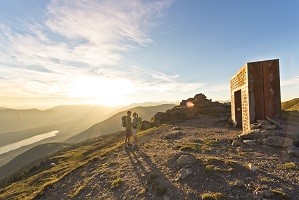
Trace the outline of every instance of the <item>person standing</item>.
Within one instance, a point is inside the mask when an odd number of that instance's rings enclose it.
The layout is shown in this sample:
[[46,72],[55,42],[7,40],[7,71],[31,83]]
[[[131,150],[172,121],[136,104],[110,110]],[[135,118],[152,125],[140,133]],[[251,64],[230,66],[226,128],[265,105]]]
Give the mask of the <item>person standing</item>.
[[125,142],[125,146],[126,148],[129,147],[130,143],[130,138],[132,134],[132,126],[131,115],[131,111],[127,111],[127,115],[125,119],[126,121],[126,133]]
[[138,123],[138,115],[135,111],[133,114],[132,127],[132,135],[134,140],[133,147],[137,147],[137,133],[138,127],[137,129]]

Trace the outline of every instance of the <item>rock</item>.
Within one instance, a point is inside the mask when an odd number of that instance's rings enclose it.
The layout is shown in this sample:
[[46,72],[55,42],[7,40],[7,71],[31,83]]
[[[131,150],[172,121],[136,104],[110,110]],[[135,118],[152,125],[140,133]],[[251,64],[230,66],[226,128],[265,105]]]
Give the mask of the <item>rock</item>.
[[258,124],[265,125],[271,125],[271,124],[268,120],[262,119],[258,119],[260,120],[256,120]]
[[171,114],[172,118],[181,119],[190,119],[197,115],[197,110],[195,108],[181,107],[176,107],[178,108],[174,108],[171,112]]
[[182,128],[177,126],[176,126],[171,129],[173,130],[182,130]]
[[271,136],[263,140],[263,144],[269,146],[282,147],[284,148],[289,147],[293,145],[293,140],[289,138],[285,137],[277,136]]
[[180,169],[176,176],[176,180],[175,178],[176,181],[183,180],[190,176],[193,172],[194,171],[190,168],[183,168],[181,169]]
[[264,198],[270,198],[274,196],[274,194],[271,190],[267,189],[265,190],[258,190],[254,191],[254,194],[260,196]]
[[169,200],[170,199],[169,196],[164,196],[164,200]]
[[261,128],[265,130],[273,130],[277,128],[277,126],[272,124],[268,125],[261,125]]
[[180,139],[181,136],[185,134],[184,132],[180,131],[172,131],[172,132],[165,136],[164,139]]
[[250,127],[251,130],[256,129],[260,129],[261,128],[261,124],[257,124],[259,123],[255,124],[251,124]]
[[148,121],[144,120],[143,122],[142,120],[142,124],[141,128],[142,130],[146,130],[153,127],[151,123]]
[[287,151],[287,153],[291,155],[291,156],[298,157],[299,157],[299,148],[297,147],[291,147],[293,148],[288,148]]
[[232,143],[232,146],[238,147],[244,144],[243,143],[242,141],[238,139],[234,139]]
[[267,134],[264,130],[256,129],[240,134],[239,137],[243,140],[251,140],[261,138],[265,138]]
[[247,165],[250,170],[255,171],[258,169],[257,166],[253,165],[255,164],[250,163]]
[[177,159],[176,163],[176,167],[179,168],[181,168],[186,166],[190,166],[196,162],[196,158],[194,156],[190,155],[182,155]]
[[253,140],[243,140],[243,143],[249,146],[256,146],[257,145],[257,141],[255,139]]
[[242,181],[238,180],[234,182],[233,181],[233,186],[235,186],[239,188],[241,188],[245,187],[244,183]]
[[295,134],[296,133],[286,133],[285,136],[292,139],[293,141],[293,143],[294,145],[299,147],[299,133]]
[[282,136],[284,135],[284,131],[276,130],[265,130],[259,129],[255,129],[241,134],[238,136],[243,140],[250,140],[257,139],[261,138],[264,139],[270,136]]
[[156,126],[166,122],[169,120],[169,114],[161,112],[156,113],[155,115],[151,120],[152,123]]

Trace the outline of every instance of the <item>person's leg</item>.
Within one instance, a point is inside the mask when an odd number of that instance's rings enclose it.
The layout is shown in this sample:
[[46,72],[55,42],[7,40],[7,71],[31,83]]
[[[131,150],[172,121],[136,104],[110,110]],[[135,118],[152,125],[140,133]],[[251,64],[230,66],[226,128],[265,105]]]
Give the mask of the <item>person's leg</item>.
[[133,134],[134,146],[138,145],[137,144],[137,129],[133,129]]

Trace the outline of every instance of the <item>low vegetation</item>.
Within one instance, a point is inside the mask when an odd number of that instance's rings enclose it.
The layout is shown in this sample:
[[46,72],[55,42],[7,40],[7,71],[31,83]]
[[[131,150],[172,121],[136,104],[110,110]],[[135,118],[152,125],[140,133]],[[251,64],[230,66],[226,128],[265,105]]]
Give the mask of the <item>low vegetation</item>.
[[209,193],[205,193],[201,195],[202,199],[203,200],[223,200],[225,199],[223,194],[218,192],[207,192]]

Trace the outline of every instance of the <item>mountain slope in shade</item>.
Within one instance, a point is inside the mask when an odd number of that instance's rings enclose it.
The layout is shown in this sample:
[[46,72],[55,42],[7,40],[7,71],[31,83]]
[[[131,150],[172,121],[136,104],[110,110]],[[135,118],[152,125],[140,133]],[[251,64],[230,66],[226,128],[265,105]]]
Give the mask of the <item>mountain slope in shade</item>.
[[43,144],[36,146],[25,152],[19,155],[13,159],[5,165],[1,167],[0,168],[0,179],[1,179],[13,173],[19,169],[32,162],[48,155],[56,151],[69,146],[69,144],[53,143],[49,143],[47,144]]
[[[118,113],[107,119],[101,122],[94,125],[88,129],[79,134],[72,137],[66,141],[65,142],[73,143],[77,143],[88,139],[93,138],[98,136],[116,132],[119,131],[124,130],[124,127],[121,126],[121,117],[125,115],[126,115],[127,110]],[[163,112],[175,106],[174,104],[164,104],[162,105],[157,106],[141,107],[137,107],[130,109],[130,111],[135,112],[137,112],[140,117],[144,120],[149,120],[158,112]]]
[[299,111],[299,98],[294,98],[294,99],[287,101],[286,101],[282,103],[282,108],[283,110],[292,111]]
[[81,122],[90,121],[96,122],[101,121],[107,118],[114,110],[109,107],[94,105],[64,105],[62,106],[58,106],[44,111],[36,109],[19,109],[21,110],[13,109],[0,109],[0,133],[16,131],[54,125],[59,124],[80,120]]

